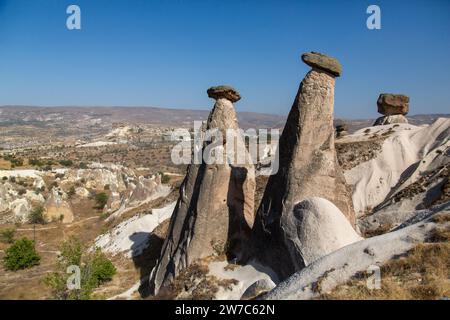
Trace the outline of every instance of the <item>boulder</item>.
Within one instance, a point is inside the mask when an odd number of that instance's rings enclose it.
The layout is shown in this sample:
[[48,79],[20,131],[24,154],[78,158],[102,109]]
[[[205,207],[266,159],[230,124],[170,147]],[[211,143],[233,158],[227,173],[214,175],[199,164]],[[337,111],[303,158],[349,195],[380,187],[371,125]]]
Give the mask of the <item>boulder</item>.
[[271,290],[276,286],[274,282],[271,279],[265,278],[258,280],[252,284],[246,289],[241,298],[241,300],[248,300],[257,297],[263,293],[267,292]]
[[329,73],[313,68],[302,81],[290,112],[284,129],[279,141],[279,171],[274,175],[270,176],[259,208],[255,220],[252,241],[254,246],[252,254],[257,256],[261,263],[271,267],[281,279],[304,267],[304,262],[298,259],[299,254],[292,241],[286,239],[286,234],[295,234],[296,226],[292,222],[295,207],[300,201],[313,197],[320,197],[328,200],[335,204],[348,220],[351,225],[355,225],[355,218],[351,196],[351,190],[346,184],[342,171],[338,163],[334,143],[333,111],[335,78]]
[[408,122],[407,118],[403,115],[402,114],[398,114],[396,115],[384,116],[377,118],[373,125],[373,126],[384,125],[400,123],[408,123]]
[[362,239],[356,232],[340,210],[331,202],[323,198],[313,197],[302,201],[294,206],[293,213],[288,221],[290,226],[286,230],[286,239],[291,242],[295,253],[305,266],[324,256],[349,244],[353,243]]
[[409,97],[404,95],[398,94],[386,94],[380,94],[380,95],[377,101],[378,111],[380,113],[387,116],[392,115],[406,115],[409,110]]
[[313,68],[316,68],[327,72],[335,76],[340,76],[342,72],[342,67],[339,61],[332,57],[316,52],[312,52],[308,53],[304,53],[301,57],[302,61]]
[[[205,162],[189,165],[185,178],[180,188],[180,194],[170,222],[168,233],[163,245],[160,256],[150,276],[150,290],[153,294],[157,294],[161,287],[168,285],[179,272],[190,265],[195,261],[214,255],[226,254],[235,258],[239,255],[241,249],[248,241],[254,218],[254,210],[255,174],[253,165],[247,160],[245,164],[239,165],[227,162],[209,164]],[[229,87],[221,86],[208,89],[208,95],[217,100],[209,116],[205,129],[211,130],[216,129],[223,133],[226,129],[238,129],[237,117],[232,101],[237,101],[238,96],[237,92]],[[219,153],[224,151],[224,145],[218,145],[214,149]],[[203,150],[212,146],[212,142],[204,142]],[[243,139],[239,135],[237,139],[243,144]],[[224,159],[228,156],[223,153]]]

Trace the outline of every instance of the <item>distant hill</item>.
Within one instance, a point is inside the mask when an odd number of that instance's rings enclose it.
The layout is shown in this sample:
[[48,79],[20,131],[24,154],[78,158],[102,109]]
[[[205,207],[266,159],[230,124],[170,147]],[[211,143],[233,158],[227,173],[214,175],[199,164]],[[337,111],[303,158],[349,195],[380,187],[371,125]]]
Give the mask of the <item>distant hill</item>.
[[[12,124],[34,125],[39,127],[65,123],[70,126],[84,127],[91,126],[110,127],[112,123],[117,122],[153,124],[157,126],[172,127],[180,126],[184,127],[191,126],[194,120],[206,120],[210,110],[171,109],[167,108],[147,107],[97,107],[99,106],[85,107],[72,106],[56,107],[14,106],[0,106],[0,126],[4,126]],[[251,112],[238,112],[239,125],[243,128],[283,128],[287,116]],[[432,123],[439,117],[450,117],[450,114],[422,114],[407,117],[410,123],[417,125]],[[375,119],[354,119],[350,120],[342,119],[336,119],[335,123],[347,123],[351,132],[364,127],[371,126]]]

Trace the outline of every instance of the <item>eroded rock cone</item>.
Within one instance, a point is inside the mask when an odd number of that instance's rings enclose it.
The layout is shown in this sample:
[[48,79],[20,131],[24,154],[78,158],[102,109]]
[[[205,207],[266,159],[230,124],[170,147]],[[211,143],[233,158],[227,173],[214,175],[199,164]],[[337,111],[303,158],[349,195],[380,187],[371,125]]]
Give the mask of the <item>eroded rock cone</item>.
[[[150,277],[150,290],[153,294],[157,294],[161,287],[168,285],[177,274],[195,261],[212,255],[225,254],[230,258],[235,258],[239,256],[242,246],[248,241],[254,220],[254,205],[255,175],[254,168],[249,159],[245,165],[236,165],[227,163],[217,164],[192,164],[188,167],[186,176],[181,186],[179,199],[171,219],[168,234],[163,245],[160,257]],[[218,87],[209,89],[207,94],[217,100],[209,116],[206,127],[207,130],[218,129],[225,135],[227,129],[238,129],[236,113],[232,103],[229,99],[236,100],[240,93],[230,87]],[[211,143],[204,143],[203,150],[208,147]]]
[[[334,143],[334,134],[333,117],[335,77],[330,73],[331,67],[340,65],[335,59],[321,55],[319,60],[308,64],[314,67],[305,77],[301,83],[279,142],[279,169],[277,173],[269,178],[261,203],[256,216],[252,241],[255,245],[254,252],[262,262],[272,268],[281,279],[304,267],[305,263],[293,240],[298,238],[296,220],[293,215],[295,205],[306,198],[319,197],[329,200],[340,209],[353,226],[355,219],[350,190],[346,184],[342,173],[337,161]],[[327,62],[323,70],[321,63],[322,59]],[[335,74],[341,73],[336,70]]]

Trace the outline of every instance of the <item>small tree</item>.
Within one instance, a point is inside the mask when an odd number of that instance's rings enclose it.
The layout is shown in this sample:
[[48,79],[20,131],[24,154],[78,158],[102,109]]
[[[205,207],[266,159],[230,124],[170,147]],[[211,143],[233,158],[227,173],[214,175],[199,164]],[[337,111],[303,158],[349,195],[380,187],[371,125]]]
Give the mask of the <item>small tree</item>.
[[8,228],[1,231],[0,232],[0,241],[4,243],[10,244],[14,242],[14,237],[16,230],[15,228]]
[[64,166],[67,167],[69,167],[73,165],[73,161],[71,160],[60,160],[59,163]]
[[28,218],[30,223],[35,224],[45,224],[44,212],[44,208],[42,206],[38,206],[40,207],[37,207],[30,213]]
[[88,167],[86,163],[82,162],[80,162],[78,166],[80,170],[81,169],[87,169]]
[[34,242],[26,238],[22,238],[22,239],[15,241],[13,245],[7,249],[4,259],[4,265],[7,270],[15,271],[32,267],[40,263],[40,256],[36,251],[34,246]]
[[[116,269],[112,263],[101,250],[97,248],[93,251],[88,251],[77,238],[71,237],[62,244],[60,248],[60,255],[58,261],[57,267],[55,272],[46,277],[44,281],[52,289],[54,297],[58,299],[81,300],[91,299],[93,292],[99,285],[112,279],[116,272]],[[68,267],[74,265],[80,268],[80,289],[69,290],[66,285],[68,278],[71,275],[66,272]]]
[[164,174],[164,172],[160,171],[158,172],[161,177],[161,183],[165,184],[169,183],[171,178],[170,177],[169,175]]
[[103,209],[107,203],[108,199],[108,195],[106,193],[102,192],[95,195],[95,200],[96,204],[95,208],[99,210]]
[[75,187],[73,186],[71,186],[71,187],[68,192],[68,194],[67,192],[69,198],[72,198],[76,193]]

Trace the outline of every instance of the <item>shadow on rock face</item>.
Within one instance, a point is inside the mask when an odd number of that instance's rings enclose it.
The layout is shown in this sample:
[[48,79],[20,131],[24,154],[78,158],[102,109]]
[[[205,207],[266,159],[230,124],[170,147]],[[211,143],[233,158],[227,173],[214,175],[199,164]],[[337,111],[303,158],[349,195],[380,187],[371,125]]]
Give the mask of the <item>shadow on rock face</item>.
[[[138,290],[142,298],[150,297],[150,290],[148,280],[149,275],[156,264],[157,259],[158,259],[163,245],[164,239],[155,234],[152,234],[144,232],[137,232],[130,236],[130,240],[132,240],[133,244],[131,248],[132,252],[132,256],[135,267],[140,273],[141,284]],[[146,243],[149,245],[143,250],[142,247]]]
[[[227,260],[236,263],[244,259],[244,252],[247,248],[251,233],[251,228],[250,223],[253,224],[254,215],[253,212],[249,213],[245,211],[244,205],[245,197],[243,186],[248,175],[248,169],[244,167],[232,167],[232,172],[230,178],[228,192],[227,203],[230,210],[228,234],[228,242],[225,249],[225,253],[227,257]],[[251,213],[251,217],[247,216]]]

